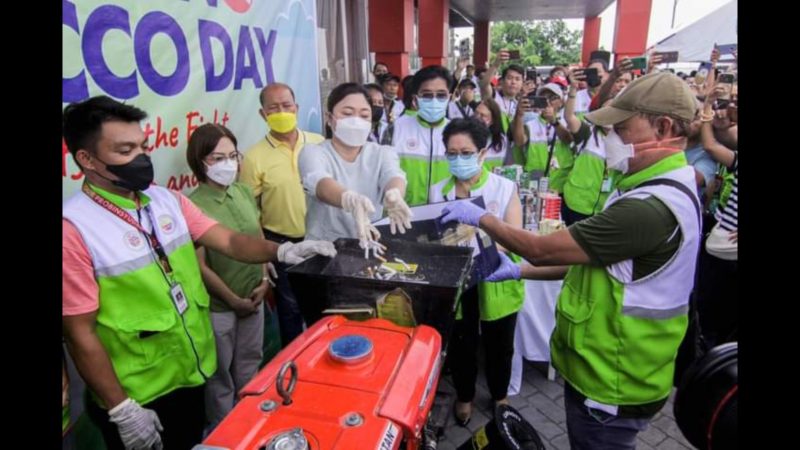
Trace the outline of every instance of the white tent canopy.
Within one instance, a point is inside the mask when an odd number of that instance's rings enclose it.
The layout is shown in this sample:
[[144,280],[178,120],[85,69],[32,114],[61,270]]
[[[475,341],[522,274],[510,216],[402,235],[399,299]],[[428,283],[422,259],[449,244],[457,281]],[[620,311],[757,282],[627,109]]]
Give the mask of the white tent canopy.
[[[677,31],[673,34],[654,45],[655,50],[659,52],[668,51],[679,51],[679,61],[688,62],[708,60],[715,43],[721,45],[737,43],[737,16],[738,12],[736,0],[732,0],[714,11]],[[733,61],[732,55],[723,55],[721,61]]]

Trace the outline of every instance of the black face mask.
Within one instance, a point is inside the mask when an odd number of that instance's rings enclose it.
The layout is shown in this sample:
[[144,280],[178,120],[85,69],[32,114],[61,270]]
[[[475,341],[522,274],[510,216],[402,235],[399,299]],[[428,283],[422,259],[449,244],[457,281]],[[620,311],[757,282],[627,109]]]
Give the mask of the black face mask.
[[119,180],[114,180],[104,177],[120,188],[132,191],[142,191],[146,189],[151,185],[154,178],[154,172],[151,158],[147,154],[142,153],[126,164],[114,165],[107,164],[101,160],[105,164],[108,171],[120,178]]
[[378,122],[381,118],[384,111],[384,110],[382,106],[377,106],[373,105],[371,106],[372,114],[372,121],[373,123]]

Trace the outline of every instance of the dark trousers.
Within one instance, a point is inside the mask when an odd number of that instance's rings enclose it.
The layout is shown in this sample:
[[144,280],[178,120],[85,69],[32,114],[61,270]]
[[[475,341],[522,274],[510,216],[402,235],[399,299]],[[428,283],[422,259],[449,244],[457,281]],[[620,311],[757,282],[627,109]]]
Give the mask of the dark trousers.
[[478,302],[478,289],[475,287],[464,292],[461,299],[462,319],[455,321],[450,348],[451,367],[453,382],[460,402],[470,402],[474,397],[478,369],[477,364],[477,353],[479,345],[479,329],[486,351],[486,374],[487,382],[492,399],[496,401],[506,398],[511,374],[511,362],[513,354],[513,342],[517,313],[492,321],[481,321]]
[[564,382],[565,392],[564,397],[567,422],[568,439],[572,450],[636,450],[636,438],[639,432],[646,430],[652,417],[632,418],[619,417],[585,405],[583,397],[572,388],[569,383]]
[[[302,333],[304,324],[299,305],[290,285],[286,270],[291,266],[281,263],[276,263],[275,267],[278,277],[276,284],[275,294],[277,311],[282,347],[286,347],[292,340]],[[304,238],[292,238],[263,229],[265,238],[280,245],[285,242],[301,242]]]
[[[175,450],[189,450],[202,441],[205,421],[204,385],[194,387],[178,389],[141,407],[154,410],[157,414],[164,430],[160,433],[164,449]],[[124,450],[124,446],[119,436],[117,425],[109,420],[108,412],[97,405],[93,399],[86,399],[86,411],[90,419],[100,430],[103,436],[107,450]]]
[[697,283],[696,287],[698,315],[701,329],[707,348],[711,348],[722,343],[736,341],[738,336],[738,261],[723,260],[707,253],[705,249],[705,244],[703,240],[699,257]]
[[577,212],[569,208],[564,200],[562,194],[561,213],[561,217],[567,227],[579,221],[584,220],[592,216],[590,215],[585,215]]

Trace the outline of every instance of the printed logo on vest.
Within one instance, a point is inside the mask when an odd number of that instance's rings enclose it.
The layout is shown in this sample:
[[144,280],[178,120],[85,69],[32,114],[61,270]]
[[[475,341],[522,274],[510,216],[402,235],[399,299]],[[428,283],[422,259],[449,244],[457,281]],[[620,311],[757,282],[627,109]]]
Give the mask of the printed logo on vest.
[[487,206],[487,211],[494,215],[499,217],[499,213],[500,209],[499,204],[497,201],[491,201]]
[[124,244],[129,248],[133,250],[137,250],[141,249],[145,242],[139,231],[128,231],[123,237]]
[[159,226],[165,234],[169,234],[173,232],[176,228],[175,226],[174,219],[169,215],[164,214],[158,218]]
[[418,142],[415,138],[411,137],[406,140],[406,148],[409,150],[416,150],[418,147]]

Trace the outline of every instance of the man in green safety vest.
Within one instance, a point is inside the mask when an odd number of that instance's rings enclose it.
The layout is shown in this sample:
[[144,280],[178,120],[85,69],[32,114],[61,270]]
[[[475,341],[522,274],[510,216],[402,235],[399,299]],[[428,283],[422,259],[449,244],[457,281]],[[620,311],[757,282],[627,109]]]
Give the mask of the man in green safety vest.
[[[585,116],[595,126],[612,127],[605,141],[607,167],[621,172],[621,178],[601,212],[562,231],[543,236],[510,226],[468,201],[445,208],[443,222],[456,221],[480,227],[505,248],[537,266],[570,266],[556,307],[556,325],[551,340],[552,363],[565,380],[565,403],[569,441],[572,449],[635,449],[636,436],[665,404],[672,389],[676,353],[687,329],[688,301],[693,284],[701,227],[701,214],[693,168],[687,164],[684,152],[688,125],[694,117],[696,106],[691,90],[679,77],[667,72],[651,74],[634,81],[607,106]],[[547,267],[518,266],[502,255],[503,262],[491,279],[516,279],[539,276],[536,272]]]
[[87,178],[81,190],[64,202],[62,213],[62,321],[67,346],[79,373],[89,387],[88,416],[101,429],[107,449],[189,449],[201,440],[205,421],[203,385],[216,369],[216,353],[209,313],[209,296],[204,286],[195,251],[195,243],[249,264],[276,261],[294,264],[314,254],[336,254],[330,242],[309,241],[279,245],[258,237],[235,232],[206,217],[184,195],[153,184],[153,167],[147,150],[147,139],[139,122],[146,118],[146,112],[101,95],[66,106],[63,115],[64,140],[73,157]]

